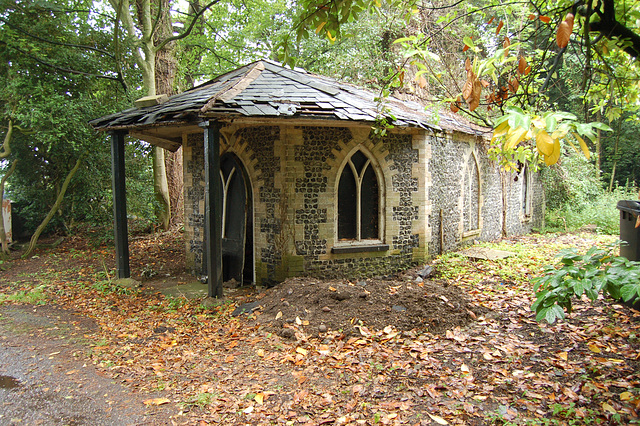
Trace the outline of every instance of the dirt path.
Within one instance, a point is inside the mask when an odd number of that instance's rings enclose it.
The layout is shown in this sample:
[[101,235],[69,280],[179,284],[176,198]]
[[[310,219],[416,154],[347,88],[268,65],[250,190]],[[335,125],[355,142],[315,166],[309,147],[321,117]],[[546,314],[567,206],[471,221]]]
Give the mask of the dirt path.
[[[101,373],[92,365],[87,356],[90,346],[84,335],[96,328],[92,321],[64,310],[49,306],[0,306],[0,424],[45,425],[155,425],[172,424],[170,418],[178,408],[169,404],[158,407],[146,407],[141,396],[132,394],[128,388]],[[158,395],[144,395],[144,399],[152,398]]]

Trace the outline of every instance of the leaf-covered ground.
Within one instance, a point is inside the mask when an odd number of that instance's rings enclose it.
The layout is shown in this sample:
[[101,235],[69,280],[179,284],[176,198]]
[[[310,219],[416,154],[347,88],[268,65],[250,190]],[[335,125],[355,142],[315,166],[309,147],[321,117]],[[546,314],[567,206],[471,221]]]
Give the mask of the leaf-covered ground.
[[[91,361],[102,371],[141,395],[153,395],[146,404],[163,404],[165,418],[154,417],[159,424],[350,425],[368,424],[411,425],[448,424],[628,424],[635,421],[640,407],[640,313],[613,301],[581,302],[567,321],[555,325],[537,324],[529,307],[533,301],[530,278],[563,247],[585,248],[612,240],[591,234],[550,236],[532,235],[488,245],[517,255],[500,261],[473,260],[451,253],[432,261],[435,274],[421,282],[416,270],[383,279],[328,281],[300,277],[268,290],[234,292],[220,305],[207,311],[199,301],[164,297],[157,288],[193,280],[181,272],[183,240],[179,234],[165,234],[131,242],[133,274],[144,274],[142,290],[129,292],[112,283],[112,249],[90,249],[82,239],[69,240],[54,251],[41,252],[37,258],[16,261],[0,278],[0,299],[7,303],[46,303],[77,312],[94,320],[98,327],[88,334]],[[257,301],[251,314],[231,315],[238,306]]]

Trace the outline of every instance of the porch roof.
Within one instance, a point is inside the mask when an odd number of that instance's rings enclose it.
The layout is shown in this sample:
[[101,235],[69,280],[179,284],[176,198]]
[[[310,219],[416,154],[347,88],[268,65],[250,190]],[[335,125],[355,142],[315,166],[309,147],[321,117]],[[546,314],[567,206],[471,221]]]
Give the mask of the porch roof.
[[[372,123],[377,119],[379,106],[374,93],[355,86],[312,74],[300,69],[289,69],[268,60],[260,60],[227,73],[201,85],[169,98],[157,105],[130,109],[89,121],[96,130],[129,130],[132,135],[151,136],[151,143],[174,145],[179,146],[180,140],[177,133],[172,133],[169,128],[193,125],[205,120],[249,118],[262,118],[331,120]],[[486,134],[487,129],[450,114],[440,114],[437,121],[421,104],[389,98],[384,105],[389,109],[383,114],[391,119],[395,127],[416,127],[443,131],[456,131],[479,136]]]

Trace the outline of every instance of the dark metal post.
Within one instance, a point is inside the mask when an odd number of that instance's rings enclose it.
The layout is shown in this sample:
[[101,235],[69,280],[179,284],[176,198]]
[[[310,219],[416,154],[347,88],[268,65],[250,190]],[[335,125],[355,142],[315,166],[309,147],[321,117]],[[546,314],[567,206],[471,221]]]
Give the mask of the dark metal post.
[[115,247],[116,263],[116,274],[118,279],[130,277],[128,237],[125,177],[125,143],[124,139],[126,132],[117,132],[111,132],[112,175],[112,181],[114,220]]
[[205,207],[205,259],[208,275],[208,297],[223,298],[222,253],[222,219],[220,165],[220,124],[216,122],[206,122],[201,125],[204,129]]

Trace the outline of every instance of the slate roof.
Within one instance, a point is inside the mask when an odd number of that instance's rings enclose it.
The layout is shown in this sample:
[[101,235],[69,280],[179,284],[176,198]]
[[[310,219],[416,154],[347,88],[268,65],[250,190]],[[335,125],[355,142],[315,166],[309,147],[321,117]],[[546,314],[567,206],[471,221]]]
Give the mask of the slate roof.
[[[373,123],[378,118],[376,94],[352,85],[308,73],[303,70],[286,68],[271,61],[261,60],[242,67],[180,94],[170,97],[164,103],[148,107],[130,109],[90,121],[91,125],[98,130],[115,130],[119,129],[140,130],[150,127],[196,123],[206,119],[252,117],[289,119],[298,118],[333,120]],[[439,116],[438,124],[433,124],[436,120],[418,103],[389,98],[386,103],[389,114],[395,117],[393,124],[399,127],[417,127],[438,130],[449,130],[482,136],[488,130],[472,124],[458,117],[447,114]]]

